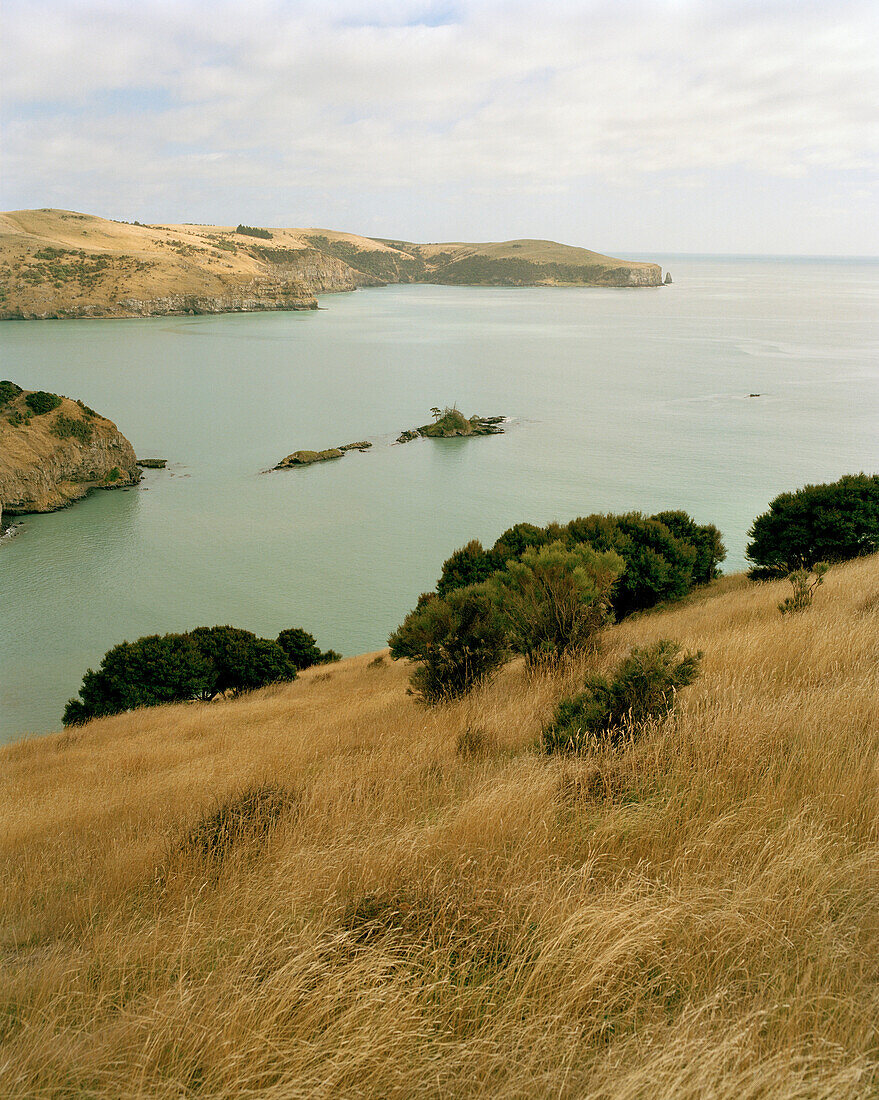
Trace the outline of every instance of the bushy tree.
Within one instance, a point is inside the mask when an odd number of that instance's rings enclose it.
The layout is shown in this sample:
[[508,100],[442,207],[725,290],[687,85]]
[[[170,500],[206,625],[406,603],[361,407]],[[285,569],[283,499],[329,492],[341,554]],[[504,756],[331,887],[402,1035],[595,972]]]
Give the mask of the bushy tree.
[[715,577],[725,554],[719,531],[712,525],[699,525],[683,511],[671,511],[648,517],[636,512],[624,514],[595,514],[578,518],[564,525],[554,523],[542,528],[529,523],[517,524],[505,531],[488,551],[475,540],[454,553],[444,564],[437,588],[438,594],[445,595],[454,589],[482,581],[506,567],[507,562],[520,559],[528,549],[562,541],[569,548],[587,543],[598,551],[615,551],[624,559],[626,569],[613,593],[613,609],[617,618],[678,598],[687,593],[694,584],[707,582]]
[[62,398],[55,394],[44,391],[33,391],[25,396],[25,402],[34,415],[42,415],[51,411],[60,406]]
[[445,597],[437,596],[421,601],[389,639],[391,657],[395,660],[405,658],[418,664],[410,678],[412,689],[426,703],[435,703],[463,695],[496,672],[509,656],[505,627],[495,605],[482,585],[452,591]]
[[228,692],[235,695],[274,683],[293,681],[297,671],[277,642],[259,637],[248,631],[228,626],[200,627],[188,633],[143,636],[132,643],[124,642],[110,649],[105,655],[98,670],[89,669],[83,678],[78,699],[69,700],[64,713],[64,725],[81,724],[89,719],[123,712],[135,708],[197,699],[208,700],[219,694]]
[[105,655],[98,670],[89,669],[83,678],[78,700],[70,700],[64,714],[64,725],[79,724],[91,718],[114,714],[138,707],[183,701],[210,696],[216,676],[215,666],[190,634],[169,634],[145,636],[132,643],[126,641],[111,648]]
[[769,510],[756,518],[749,532],[750,541],[746,556],[753,564],[749,574],[754,580],[783,576],[799,569],[811,570],[818,562],[836,563],[876,552],[879,548],[879,475],[860,474],[844,476],[834,483],[808,485],[794,492],[782,493],[771,502]]
[[613,609],[618,619],[634,612],[651,608],[662,602],[679,598],[687,593],[693,584],[693,573],[697,552],[693,545],[674,536],[665,524],[636,512],[619,515],[595,514],[573,520],[564,529],[568,542],[576,544],[587,543],[597,550],[614,550],[625,562],[625,570],[613,594]]
[[278,635],[277,642],[288,658],[297,670],[302,670],[317,664],[330,663],[341,659],[340,654],[333,650],[322,652],[317,645],[313,636],[302,628],[290,628],[283,631]]
[[566,654],[585,649],[609,618],[611,589],[624,569],[623,560],[613,551],[600,553],[585,544],[568,549],[558,540],[548,545],[527,549],[519,558],[509,559],[504,570],[496,572],[487,585],[508,633],[511,648],[533,662],[541,660],[557,660]]
[[658,512],[650,518],[664,524],[674,537],[693,546],[697,552],[693,568],[692,581],[696,584],[707,584],[719,575],[719,565],[726,557],[726,551],[720,531],[714,524],[699,525],[684,510]]
[[196,628],[190,634],[202,652],[213,663],[215,674],[208,697],[229,692],[235,695],[273,683],[293,681],[297,669],[277,642],[258,637],[250,631],[226,625],[222,626]]
[[480,541],[474,539],[456,551],[443,563],[441,575],[436,587],[437,593],[442,597],[454,590],[480,583],[490,577],[496,568],[493,558],[484,550]]
[[587,678],[582,693],[559,702],[551,721],[543,731],[541,739],[543,750],[548,753],[582,751],[595,742],[613,745],[641,731],[647,722],[667,716],[674,708],[677,692],[692,683],[699,675],[702,652],[683,653],[678,643],[665,639],[642,648],[635,647],[619,664],[612,678],[596,675]]

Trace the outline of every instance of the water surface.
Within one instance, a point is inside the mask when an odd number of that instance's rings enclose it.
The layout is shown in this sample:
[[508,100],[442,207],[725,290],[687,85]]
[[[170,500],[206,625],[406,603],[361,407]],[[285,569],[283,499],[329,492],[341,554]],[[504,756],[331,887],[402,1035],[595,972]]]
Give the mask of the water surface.
[[[321,645],[350,654],[380,647],[452,550],[474,536],[489,542],[516,520],[544,523],[598,510],[681,508],[721,528],[730,552],[726,569],[743,568],[748,525],[777,492],[854,471],[879,469],[879,264],[667,258],[675,284],[658,290],[390,287],[322,297],[320,312],[87,321],[7,322],[0,327],[4,378],[80,398],[116,421],[140,455],[169,457],[168,471],[147,471],[140,490],[99,492],[59,514],[25,517],[20,535],[0,545],[0,739],[58,728],[64,703],[111,644],[140,635],[228,622],[271,636],[293,624],[312,631]],[[514,418],[504,436],[390,445],[401,429],[425,422],[430,406],[456,403],[465,413],[506,414]],[[319,449],[366,437],[375,443],[371,451],[303,470],[261,473],[295,448]]]

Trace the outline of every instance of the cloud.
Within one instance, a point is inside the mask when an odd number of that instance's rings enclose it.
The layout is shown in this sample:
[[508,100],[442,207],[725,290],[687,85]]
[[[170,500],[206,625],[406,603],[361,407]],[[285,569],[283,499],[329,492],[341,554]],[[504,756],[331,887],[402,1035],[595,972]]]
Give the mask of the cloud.
[[460,187],[553,193],[584,178],[614,186],[668,177],[699,187],[701,176],[733,168],[784,180],[820,171],[875,173],[879,162],[879,35],[879,10],[874,3],[752,3],[649,0],[532,3],[504,0],[452,4],[411,0],[302,2],[194,3],[44,2],[6,0],[4,73],[7,190],[17,196],[39,193],[46,180],[63,177],[76,194],[111,187],[171,194],[183,187],[216,185],[272,188],[429,188],[439,179]]

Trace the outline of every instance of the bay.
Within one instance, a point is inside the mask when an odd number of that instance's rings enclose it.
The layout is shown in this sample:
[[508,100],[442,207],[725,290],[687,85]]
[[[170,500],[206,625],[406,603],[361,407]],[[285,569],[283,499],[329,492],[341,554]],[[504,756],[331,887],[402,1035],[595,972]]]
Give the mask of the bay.
[[[490,543],[512,522],[565,520],[588,512],[680,508],[721,528],[729,551],[726,571],[743,569],[748,526],[778,492],[855,471],[879,471],[879,262],[867,261],[679,257],[654,257],[673,272],[674,285],[657,289],[389,287],[323,297],[318,312],[87,321],[5,322],[0,328],[3,378],[80,398],[115,421],[142,457],[168,457],[167,471],[147,471],[140,489],[97,493],[58,514],[23,517],[19,534],[0,543],[0,741],[59,728],[64,703],[111,644],[145,634],[230,622],[268,636],[297,624],[345,655],[379,648],[421,592],[433,586],[444,558],[472,537]],[[511,417],[504,436],[391,445],[400,430],[426,422],[431,405]],[[367,438],[373,450],[307,469],[263,473],[292,449],[318,449]]]

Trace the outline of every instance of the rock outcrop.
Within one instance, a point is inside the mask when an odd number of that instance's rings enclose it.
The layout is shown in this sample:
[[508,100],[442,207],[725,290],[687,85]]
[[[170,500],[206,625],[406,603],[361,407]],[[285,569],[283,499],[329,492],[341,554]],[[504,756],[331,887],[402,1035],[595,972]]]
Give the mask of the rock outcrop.
[[288,469],[341,458],[345,455],[342,448],[331,448],[321,451],[299,450],[288,455],[278,463],[274,469]]
[[0,384],[0,513],[49,512],[65,506],[95,488],[118,488],[136,484],[141,476],[132,446],[112,422],[70,398],[59,398],[57,405],[45,412],[35,412],[27,400],[31,393],[5,383]]
[[502,416],[481,417],[475,413],[467,419],[457,408],[443,410],[442,415],[438,415],[435,422],[402,432],[395,442],[406,443],[421,437],[428,438],[445,438],[466,437],[503,434],[505,430],[500,426],[506,418]]

